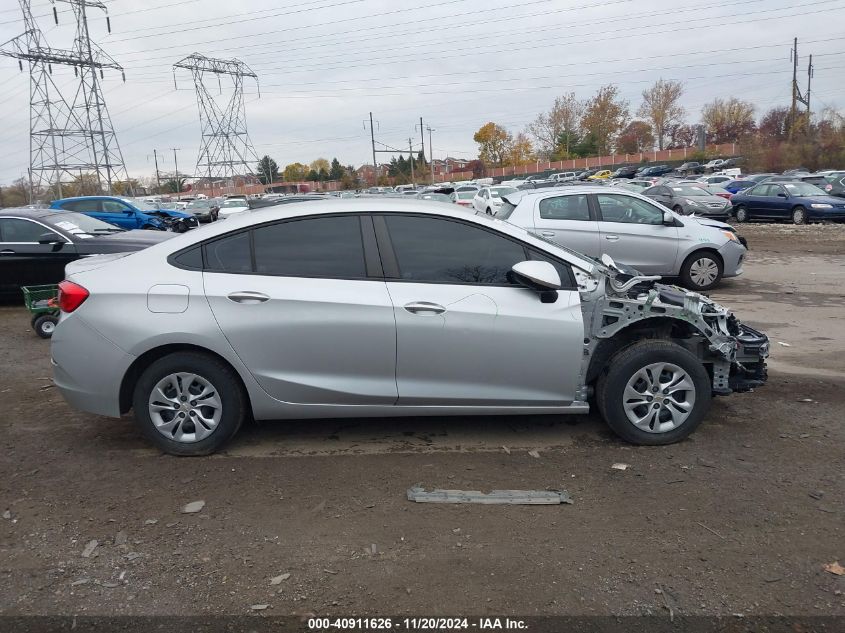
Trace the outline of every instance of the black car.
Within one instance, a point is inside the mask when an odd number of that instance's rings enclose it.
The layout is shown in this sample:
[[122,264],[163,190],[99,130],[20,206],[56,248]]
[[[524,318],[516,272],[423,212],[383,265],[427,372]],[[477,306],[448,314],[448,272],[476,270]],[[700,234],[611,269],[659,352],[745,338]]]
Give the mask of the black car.
[[578,174],[577,178],[582,181],[586,180],[591,176],[601,170],[597,169],[588,169]]
[[192,214],[200,222],[211,222],[217,220],[219,212],[219,204],[213,200],[203,199],[196,199],[189,202],[183,212]]
[[150,230],[125,230],[84,214],[46,209],[5,209],[0,212],[0,294],[7,297],[17,297],[21,295],[20,286],[58,283],[64,279],[65,264],[89,255],[129,252],[140,250],[175,236],[173,232]]
[[665,165],[658,165],[649,167],[642,171],[638,174],[643,177],[657,177],[665,175],[673,171],[674,170],[670,166],[663,164]]
[[639,168],[637,165],[628,165],[617,168],[611,175],[611,178],[633,178]]
[[699,174],[703,173],[704,169],[702,165],[698,162],[691,161],[693,162],[686,162],[677,168],[676,170],[679,174],[686,175],[695,174]]

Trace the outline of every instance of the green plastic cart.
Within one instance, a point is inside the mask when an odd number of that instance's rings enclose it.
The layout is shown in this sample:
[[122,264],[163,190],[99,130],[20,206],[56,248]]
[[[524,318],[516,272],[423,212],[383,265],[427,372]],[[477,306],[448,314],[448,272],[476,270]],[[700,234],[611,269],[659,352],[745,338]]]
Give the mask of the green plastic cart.
[[31,326],[38,336],[45,339],[50,338],[59,320],[58,287],[55,283],[46,285],[28,286],[22,287],[25,305],[31,314]]

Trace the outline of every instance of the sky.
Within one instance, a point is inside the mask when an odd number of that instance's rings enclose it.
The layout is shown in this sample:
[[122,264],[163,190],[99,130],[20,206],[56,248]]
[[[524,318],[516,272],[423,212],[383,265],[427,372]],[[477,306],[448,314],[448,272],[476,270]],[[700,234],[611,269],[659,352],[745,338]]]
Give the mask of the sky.
[[[601,85],[615,83],[635,114],[643,90],[661,77],[685,82],[684,105],[690,122],[698,122],[702,106],[717,97],[736,97],[753,102],[758,116],[769,108],[790,103],[792,68],[790,53],[794,36],[799,38],[799,83],[806,85],[807,55],[814,54],[813,111],[826,106],[845,108],[845,0],[703,0],[697,3],[679,3],[674,0],[432,0],[426,3],[403,0],[242,0],[106,0],[113,32],[108,33],[103,11],[89,10],[91,38],[125,68],[126,83],[116,71],[105,71],[104,94],[130,177],[139,178],[154,174],[153,149],[158,150],[162,171],[173,171],[173,148],[178,148],[179,171],[193,173],[200,144],[200,126],[193,82],[187,70],[173,71],[173,64],[193,52],[212,57],[241,59],[258,75],[260,97],[254,80],[246,83],[246,114],[250,136],[259,157],[268,153],[279,165],[336,157],[344,164],[372,163],[370,133],[365,124],[372,111],[379,148],[407,148],[409,136],[420,149],[419,118],[432,128],[433,156],[477,157],[473,133],[487,121],[496,121],[515,134],[567,91],[587,99]],[[29,105],[27,72],[19,72],[17,60],[0,56],[0,185],[25,175],[28,164]],[[51,47],[70,48],[74,26],[68,6],[58,1],[59,25],[55,25],[49,0],[31,0],[34,14]],[[24,30],[20,9],[9,0],[0,8],[0,41],[11,39]],[[71,96],[75,82],[72,68],[54,68],[54,82]]]

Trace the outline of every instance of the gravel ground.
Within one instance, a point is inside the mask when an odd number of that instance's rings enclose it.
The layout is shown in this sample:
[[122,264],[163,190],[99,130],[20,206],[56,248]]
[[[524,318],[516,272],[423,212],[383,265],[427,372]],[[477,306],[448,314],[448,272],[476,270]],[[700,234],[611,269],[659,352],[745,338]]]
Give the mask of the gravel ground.
[[[769,385],[753,393],[717,399],[704,425],[687,441],[668,447],[631,447],[616,440],[596,416],[316,421],[249,425],[224,454],[203,458],[176,458],[160,454],[141,439],[130,419],[112,420],[71,411],[51,386],[47,343],[35,337],[22,308],[0,307],[0,520],[0,614],[176,615],[247,614],[266,604],[262,614],[473,614],[660,615],[805,615],[845,615],[845,578],[825,570],[824,565],[845,560],[845,462],[843,416],[845,409],[845,226],[740,225],[752,248],[743,277],[728,281],[713,295],[772,336],[773,350]],[[431,487],[488,490],[566,488],[575,503],[561,506],[451,506],[410,503],[405,490],[416,482]],[[206,503],[197,513],[182,513],[185,504],[200,500]],[[610,468],[616,461],[631,465],[624,472]]]

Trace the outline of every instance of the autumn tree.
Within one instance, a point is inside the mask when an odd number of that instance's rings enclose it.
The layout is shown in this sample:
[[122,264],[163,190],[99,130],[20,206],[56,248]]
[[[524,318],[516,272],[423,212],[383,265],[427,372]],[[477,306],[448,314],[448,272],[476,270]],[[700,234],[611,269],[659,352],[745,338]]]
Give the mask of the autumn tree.
[[648,151],[654,148],[655,137],[652,131],[652,127],[649,123],[639,120],[634,120],[627,125],[620,133],[617,139],[616,146],[619,153],[633,154]]
[[259,180],[262,184],[267,185],[278,179],[278,166],[276,162],[266,154],[264,157],[259,160],[256,171]]
[[516,166],[523,165],[534,162],[537,160],[533,145],[527,134],[520,132],[513,140],[509,149],[508,156],[506,160],[507,164]]
[[679,149],[693,147],[696,143],[698,134],[696,126],[683,123],[679,123],[671,125],[667,129],[668,141],[664,148],[673,149]]
[[309,170],[307,166],[296,161],[295,163],[289,164],[285,167],[282,173],[282,179],[286,182],[295,182],[305,180]]
[[25,206],[28,202],[29,184],[25,179],[21,178],[14,181],[12,185],[5,187],[0,187],[0,208],[15,207]]
[[584,103],[576,98],[574,92],[556,98],[550,111],[539,114],[534,121],[527,126],[527,131],[534,139],[538,154],[545,159],[556,160],[568,157],[571,145],[577,142],[580,120],[584,111]]
[[732,97],[725,100],[718,98],[703,107],[702,112],[702,122],[706,127],[708,140],[713,143],[725,143],[738,141],[754,132],[756,128],[754,117],[754,108],[753,104]]
[[760,135],[770,140],[784,141],[788,138],[789,131],[790,109],[784,106],[772,108],[764,114],[759,123],[758,128]]
[[473,139],[479,146],[479,158],[484,164],[492,166],[502,166],[507,162],[513,142],[512,135],[504,128],[492,122],[489,122],[484,125],[474,134]]
[[637,112],[637,116],[650,121],[660,150],[664,150],[664,142],[667,137],[667,131],[673,125],[682,123],[686,111],[679,103],[684,91],[682,82],[671,80],[665,80],[661,78],[652,86],[642,92],[643,102]]
[[322,170],[328,174],[331,168],[329,161],[324,158],[318,158],[310,163],[310,169],[319,174]]
[[595,141],[598,155],[608,155],[613,148],[617,135],[627,122],[629,111],[629,105],[627,101],[619,96],[618,88],[611,84],[599,88],[595,95],[587,102],[581,120],[581,127],[584,132],[591,134]]

